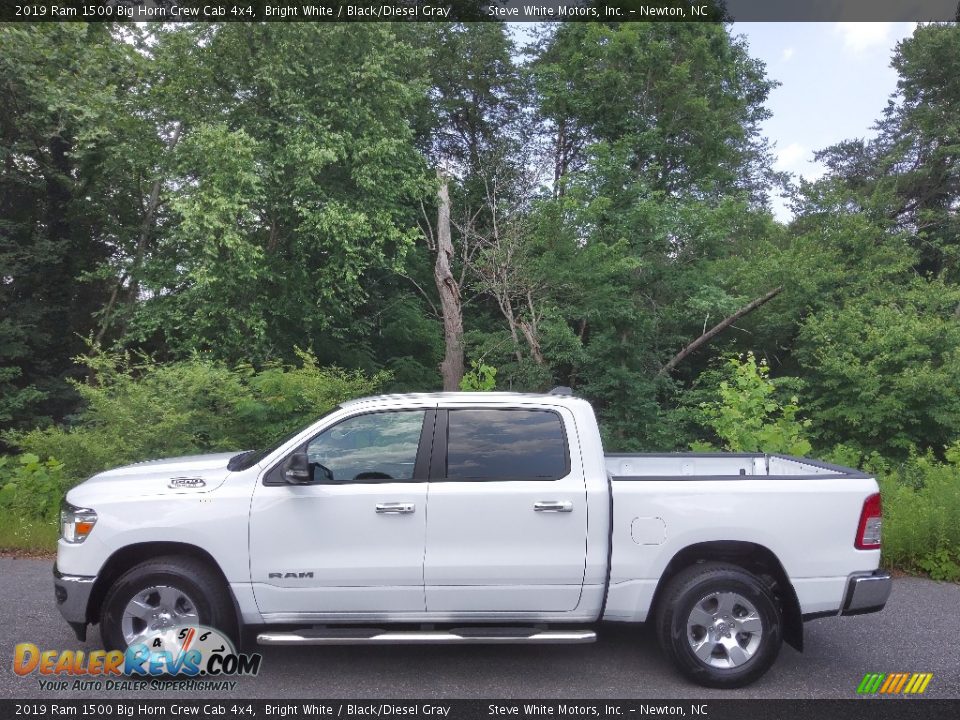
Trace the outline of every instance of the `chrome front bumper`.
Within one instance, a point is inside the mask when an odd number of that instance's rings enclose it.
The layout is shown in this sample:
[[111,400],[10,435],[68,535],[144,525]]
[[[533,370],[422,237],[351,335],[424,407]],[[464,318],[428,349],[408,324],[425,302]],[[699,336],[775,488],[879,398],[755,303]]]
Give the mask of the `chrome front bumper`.
[[871,573],[856,574],[849,578],[840,615],[854,615],[877,612],[883,609],[892,589],[892,578],[888,573],[878,570]]
[[60,573],[55,563],[53,570],[55,598],[59,610],[64,618],[76,633],[78,640],[86,640],[87,614],[89,600],[97,576],[87,576],[67,575]]

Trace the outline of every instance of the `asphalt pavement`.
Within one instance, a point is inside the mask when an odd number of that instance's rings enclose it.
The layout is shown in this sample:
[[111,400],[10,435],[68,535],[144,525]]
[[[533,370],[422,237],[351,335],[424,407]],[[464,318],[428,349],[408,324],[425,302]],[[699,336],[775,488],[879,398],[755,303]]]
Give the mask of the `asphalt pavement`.
[[40,690],[37,674],[21,678],[12,671],[14,645],[29,641],[42,649],[99,649],[100,637],[93,627],[86,643],[79,643],[54,606],[50,560],[0,558],[0,697],[24,699],[129,698],[294,699],[298,698],[389,699],[524,698],[562,699],[647,698],[669,699],[752,698],[852,698],[865,672],[930,672],[934,675],[924,695],[933,698],[960,698],[960,585],[913,578],[896,578],[891,597],[884,612],[856,617],[822,619],[805,624],[805,652],[800,654],[785,644],[774,667],[756,684],[734,691],[713,691],[693,685],[677,674],[661,654],[649,629],[622,625],[602,625],[595,645],[496,646],[262,647],[262,670],[257,677],[240,678],[232,692],[192,693],[175,689],[126,692]]

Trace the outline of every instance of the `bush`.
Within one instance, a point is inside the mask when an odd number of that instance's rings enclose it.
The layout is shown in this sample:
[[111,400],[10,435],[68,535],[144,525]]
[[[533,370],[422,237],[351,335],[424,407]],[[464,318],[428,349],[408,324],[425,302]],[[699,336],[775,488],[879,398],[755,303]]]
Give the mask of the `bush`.
[[879,479],[884,504],[883,557],[885,565],[910,571],[927,573],[935,580],[960,581],[960,441],[948,449],[946,462],[938,461],[929,451],[924,454],[912,453],[907,461],[895,465],[875,455],[866,462],[867,469]]
[[300,352],[300,366],[270,364],[258,370],[246,364],[234,368],[200,357],[187,361],[161,364],[126,354],[99,354],[80,358],[95,378],[95,384],[75,383],[86,407],[69,426],[7,433],[7,442],[37,456],[60,458],[67,487],[107,468],[152,458],[262,447],[312,421],[346,399],[373,393],[389,378],[385,372],[371,377],[337,368],[320,368],[311,352]]
[[471,369],[465,373],[460,383],[460,390],[474,392],[488,392],[496,389],[496,377],[498,370],[496,367],[485,364],[482,360],[478,361],[475,360],[471,362]]
[[42,462],[38,456],[30,453],[26,453],[17,457],[0,457],[0,509],[5,515],[18,517],[28,521],[38,521],[57,522],[60,502],[66,488],[66,478],[63,464],[52,458]]
[[817,440],[827,445],[840,441],[905,461],[912,447],[943,447],[956,439],[960,423],[960,325],[956,313],[960,297],[957,285],[918,277],[910,284],[901,288],[894,298],[886,290],[848,299],[843,305],[812,314],[801,324],[796,356],[805,370],[805,408],[815,423]]
[[[752,352],[742,356],[729,358],[725,367],[729,377],[719,383],[717,400],[700,404],[698,414],[699,423],[712,430],[722,441],[724,449],[737,452],[785,453],[792,455],[807,455],[811,450],[811,445],[806,436],[810,421],[798,419],[799,409],[796,396],[784,401],[777,399],[777,387],[769,377],[769,370],[766,361],[757,362]],[[693,443],[693,449],[701,451],[712,449],[712,444],[705,442]]]

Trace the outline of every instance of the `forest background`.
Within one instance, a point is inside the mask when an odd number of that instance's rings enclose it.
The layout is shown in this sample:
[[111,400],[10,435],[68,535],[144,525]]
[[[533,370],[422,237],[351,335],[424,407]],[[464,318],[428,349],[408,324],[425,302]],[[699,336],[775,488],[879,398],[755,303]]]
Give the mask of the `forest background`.
[[[463,24],[19,24],[0,28],[0,547],[35,550],[52,548],[61,493],[101,469],[154,456],[258,447],[357,394],[448,389],[542,391],[564,384],[594,404],[610,451],[716,449],[809,454],[876,473],[885,494],[885,564],[947,581],[960,578],[960,30],[955,24],[919,25],[890,58],[900,81],[870,140],[845,141],[817,153],[828,172],[812,183],[774,171],[770,145],[759,131],[774,82],[729,25],[704,23],[542,24],[518,38],[502,23]],[[771,214],[771,197],[788,194],[794,219],[784,225]],[[810,113],[830,113],[810,98]]]

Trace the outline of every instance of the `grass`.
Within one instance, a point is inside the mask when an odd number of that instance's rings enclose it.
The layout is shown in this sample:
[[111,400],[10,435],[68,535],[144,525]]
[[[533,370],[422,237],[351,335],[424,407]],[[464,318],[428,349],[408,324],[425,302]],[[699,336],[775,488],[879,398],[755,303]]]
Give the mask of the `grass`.
[[0,512],[0,552],[17,554],[46,555],[55,553],[59,530],[56,523],[46,522],[22,518],[7,512]]
[[956,582],[960,581],[960,464],[954,456],[948,463],[939,462],[927,456],[919,456],[897,466],[884,468],[882,472],[876,472],[883,496],[883,566],[912,573],[929,575],[934,580]]

